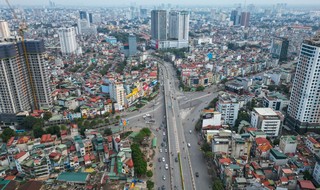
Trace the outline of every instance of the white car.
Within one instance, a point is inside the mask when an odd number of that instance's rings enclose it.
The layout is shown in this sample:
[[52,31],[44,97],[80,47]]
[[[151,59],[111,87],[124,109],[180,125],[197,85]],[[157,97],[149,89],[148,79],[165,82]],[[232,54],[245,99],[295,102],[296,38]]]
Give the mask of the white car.
[[162,161],[165,162],[165,158],[163,156]]
[[165,169],[168,170],[168,164],[165,164]]
[[162,153],[162,149],[159,149],[160,153]]
[[166,154],[167,153],[167,149],[165,149]]
[[188,142],[187,145],[190,149],[191,145],[190,142],[189,144]]
[[190,135],[192,132],[192,130],[189,130]]
[[164,131],[163,134],[164,137],[166,135]]

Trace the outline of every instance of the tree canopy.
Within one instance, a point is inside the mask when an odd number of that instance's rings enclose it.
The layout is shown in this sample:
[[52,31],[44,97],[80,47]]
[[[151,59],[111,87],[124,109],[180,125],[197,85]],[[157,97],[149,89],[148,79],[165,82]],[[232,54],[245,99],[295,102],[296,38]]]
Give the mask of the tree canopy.
[[16,135],[15,131],[14,130],[10,128],[5,128],[7,129],[4,129],[1,135],[1,137],[3,141],[3,142],[7,142],[10,138]]
[[43,119],[37,118],[30,116],[26,116],[28,117],[25,117],[22,123],[22,127],[26,128],[27,129],[31,129],[35,126],[43,126]]
[[137,176],[141,176],[146,174],[147,170],[147,162],[145,160],[138,144],[135,143],[131,145],[132,154],[132,158],[134,163],[134,166],[135,174],[137,174]]

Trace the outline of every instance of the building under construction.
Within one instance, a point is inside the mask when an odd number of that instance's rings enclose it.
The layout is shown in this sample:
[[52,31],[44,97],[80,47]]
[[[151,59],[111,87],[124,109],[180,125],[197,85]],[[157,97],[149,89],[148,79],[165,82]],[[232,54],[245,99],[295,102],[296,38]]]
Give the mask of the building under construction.
[[3,115],[10,114],[15,114],[21,111],[29,111],[33,109],[39,109],[42,107],[49,107],[52,105],[51,92],[49,84],[48,72],[46,68],[44,57],[45,48],[43,40],[26,40],[22,43],[20,39],[13,39],[0,42],[0,109],[0,120],[3,120]]

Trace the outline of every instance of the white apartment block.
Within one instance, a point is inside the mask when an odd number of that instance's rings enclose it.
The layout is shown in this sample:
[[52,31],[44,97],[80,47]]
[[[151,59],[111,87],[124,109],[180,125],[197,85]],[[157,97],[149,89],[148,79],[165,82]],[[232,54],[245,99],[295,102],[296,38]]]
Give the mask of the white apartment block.
[[217,103],[217,111],[221,113],[221,117],[223,121],[223,124],[228,124],[233,126],[238,116],[238,112],[240,107],[240,105],[236,97],[232,95],[226,93],[223,93],[219,94],[219,100]]
[[62,54],[73,54],[77,52],[78,46],[76,40],[76,33],[75,28],[71,27],[69,28],[60,28],[58,31],[60,43],[61,49]]
[[316,131],[318,131],[320,127],[320,98],[319,94],[320,90],[320,33],[319,33],[311,39],[303,42],[301,46],[301,50],[295,76],[291,93],[290,102],[288,109],[288,114],[289,116],[287,124],[290,126],[301,132],[305,132],[310,129]]
[[3,38],[9,38],[10,36],[10,32],[9,27],[7,22],[3,20],[0,20],[0,39]]
[[122,82],[112,81],[109,86],[110,92],[110,98],[116,102],[116,110],[123,110],[126,105],[125,94],[125,90]]
[[255,128],[262,130],[268,137],[276,137],[280,134],[279,133],[282,123],[283,119],[283,115],[279,112],[275,112],[272,108],[254,108],[254,109],[251,114],[251,125]]

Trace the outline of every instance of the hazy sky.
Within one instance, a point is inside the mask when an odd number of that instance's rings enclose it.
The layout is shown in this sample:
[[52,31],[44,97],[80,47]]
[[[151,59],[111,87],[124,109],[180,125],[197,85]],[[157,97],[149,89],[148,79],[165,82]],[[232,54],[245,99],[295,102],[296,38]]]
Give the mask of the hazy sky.
[[[129,5],[134,2],[138,5],[158,5],[162,3],[170,3],[173,5],[177,4],[182,5],[221,5],[226,4],[231,5],[236,3],[240,3],[244,4],[245,0],[114,0],[57,0],[53,0],[56,4],[63,5],[86,6],[84,5],[93,6],[100,5],[107,6],[120,5],[125,6]],[[256,4],[260,4],[269,5],[279,3],[287,3],[288,6],[293,5],[309,5],[320,4],[320,0],[247,0],[246,3],[249,4],[251,3]],[[13,5],[19,4],[20,5],[48,5],[49,0],[8,0]],[[5,0],[0,0],[1,4],[5,4]]]

